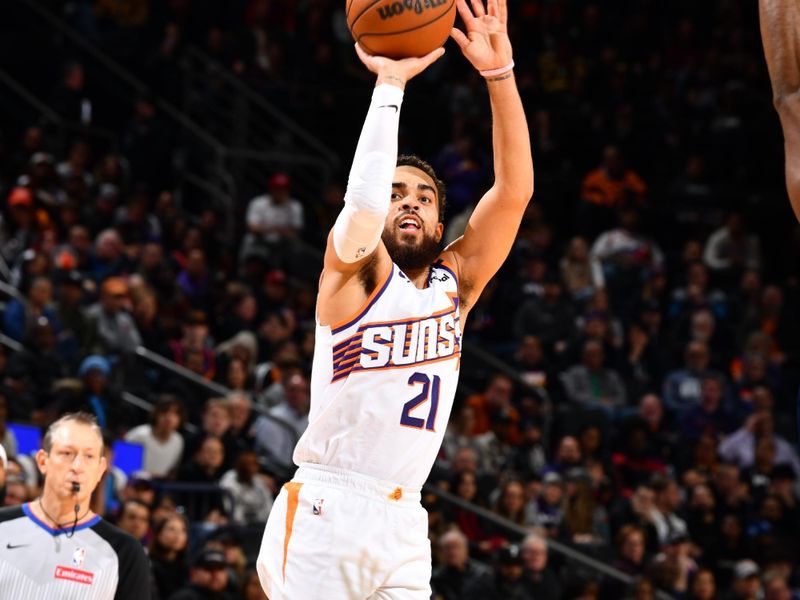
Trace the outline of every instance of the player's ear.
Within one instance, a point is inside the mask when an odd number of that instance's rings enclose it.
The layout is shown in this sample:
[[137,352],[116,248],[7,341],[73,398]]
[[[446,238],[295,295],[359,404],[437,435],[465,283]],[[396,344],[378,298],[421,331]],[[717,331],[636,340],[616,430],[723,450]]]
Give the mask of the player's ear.
[[440,242],[442,238],[444,231],[444,226],[442,222],[439,222],[436,227],[436,233],[435,231],[436,241]]
[[46,460],[49,454],[42,449],[40,449],[36,452],[35,459],[36,463],[39,470],[42,475],[46,475]]
[[108,465],[107,459],[105,455],[100,456],[100,463],[98,473],[98,482],[105,472],[106,472]]

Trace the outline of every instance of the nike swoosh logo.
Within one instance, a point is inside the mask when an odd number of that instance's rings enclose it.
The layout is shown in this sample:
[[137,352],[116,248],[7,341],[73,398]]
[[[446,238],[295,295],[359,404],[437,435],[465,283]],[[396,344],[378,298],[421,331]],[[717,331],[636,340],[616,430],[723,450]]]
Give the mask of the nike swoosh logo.
[[31,544],[26,544],[12,545],[11,543],[7,543],[6,548],[10,550],[28,546]]
[[393,108],[397,114],[399,107],[396,105],[382,105],[377,108]]

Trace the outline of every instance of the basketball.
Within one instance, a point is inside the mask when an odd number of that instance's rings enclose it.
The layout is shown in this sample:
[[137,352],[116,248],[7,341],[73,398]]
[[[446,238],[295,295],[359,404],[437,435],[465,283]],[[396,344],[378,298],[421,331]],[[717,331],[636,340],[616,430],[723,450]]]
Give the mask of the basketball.
[[443,45],[446,41],[453,26],[456,14],[455,0],[347,0],[346,15],[349,28],[353,37],[368,54],[383,56],[394,59],[423,56]]

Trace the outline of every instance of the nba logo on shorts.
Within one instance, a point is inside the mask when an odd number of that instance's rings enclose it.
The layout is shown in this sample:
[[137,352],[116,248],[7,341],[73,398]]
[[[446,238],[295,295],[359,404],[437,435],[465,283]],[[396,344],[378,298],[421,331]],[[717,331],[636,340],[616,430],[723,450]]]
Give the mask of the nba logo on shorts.
[[73,553],[72,558],[72,565],[75,567],[80,567],[84,564],[86,553],[86,549],[82,547],[77,547]]
[[312,514],[317,516],[322,515],[322,511],[324,499],[315,499],[312,505]]

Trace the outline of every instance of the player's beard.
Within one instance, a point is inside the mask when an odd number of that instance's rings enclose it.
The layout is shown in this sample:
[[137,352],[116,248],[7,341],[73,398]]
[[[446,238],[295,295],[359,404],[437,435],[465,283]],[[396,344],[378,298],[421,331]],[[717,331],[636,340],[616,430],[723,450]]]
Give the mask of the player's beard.
[[383,230],[382,239],[391,259],[403,272],[424,269],[436,260],[441,251],[441,245],[434,237],[423,233],[421,243],[412,245],[400,242],[400,238],[403,234],[398,234]]

